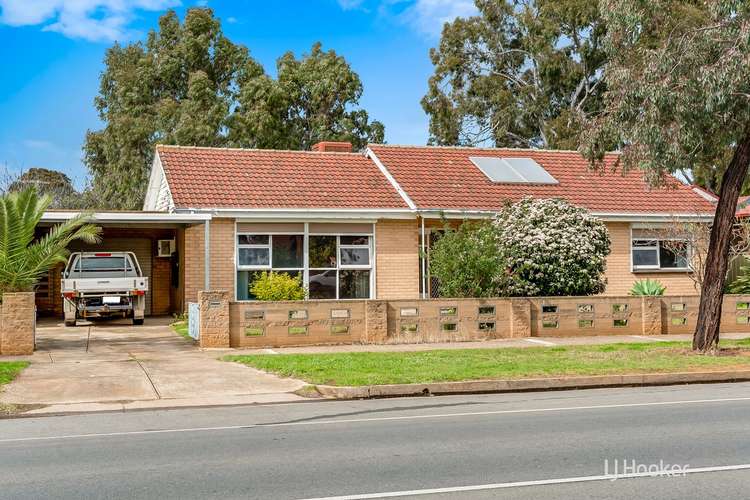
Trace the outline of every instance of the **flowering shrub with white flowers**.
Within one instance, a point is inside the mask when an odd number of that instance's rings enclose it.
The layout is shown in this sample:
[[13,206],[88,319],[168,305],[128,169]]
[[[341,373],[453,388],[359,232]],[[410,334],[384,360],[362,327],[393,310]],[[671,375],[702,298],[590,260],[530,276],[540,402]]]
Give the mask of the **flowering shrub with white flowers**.
[[497,277],[503,296],[546,296],[587,295],[603,292],[606,284],[604,273],[606,266],[606,258],[610,251],[610,241],[606,226],[586,210],[559,199],[534,199],[527,197],[502,209],[494,221],[500,257],[505,267]]
[[440,295],[444,297],[540,296],[587,295],[603,292],[606,284],[604,274],[607,256],[611,250],[608,232],[604,224],[584,209],[572,205],[562,200],[525,198],[503,208],[493,221],[464,222],[457,230],[446,228],[446,234],[435,243],[430,252],[430,272],[438,279]]

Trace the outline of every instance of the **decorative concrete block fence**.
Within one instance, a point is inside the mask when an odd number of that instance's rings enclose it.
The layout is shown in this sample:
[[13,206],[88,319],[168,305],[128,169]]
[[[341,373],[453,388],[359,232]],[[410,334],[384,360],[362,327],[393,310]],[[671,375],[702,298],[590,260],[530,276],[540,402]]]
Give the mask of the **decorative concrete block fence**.
[[5,293],[2,297],[2,305],[0,309],[0,355],[28,355],[33,353],[35,342],[35,332],[36,318],[35,295],[32,291],[28,293]]
[[[265,347],[336,344],[381,344],[451,342],[505,338],[578,336],[585,335],[653,335],[691,333],[695,329],[699,296],[615,297],[607,296],[481,299],[371,300],[261,302],[229,302],[227,292],[200,292],[200,344],[206,347]],[[750,332],[750,296],[726,295],[724,300],[722,332]]]

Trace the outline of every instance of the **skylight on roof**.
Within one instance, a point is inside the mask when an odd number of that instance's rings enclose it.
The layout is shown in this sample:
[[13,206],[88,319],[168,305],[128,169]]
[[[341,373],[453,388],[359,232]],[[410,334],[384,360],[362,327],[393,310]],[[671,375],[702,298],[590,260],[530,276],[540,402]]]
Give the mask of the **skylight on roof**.
[[534,160],[530,158],[471,157],[470,161],[486,175],[492,182],[499,183],[526,184],[558,184],[559,182]]

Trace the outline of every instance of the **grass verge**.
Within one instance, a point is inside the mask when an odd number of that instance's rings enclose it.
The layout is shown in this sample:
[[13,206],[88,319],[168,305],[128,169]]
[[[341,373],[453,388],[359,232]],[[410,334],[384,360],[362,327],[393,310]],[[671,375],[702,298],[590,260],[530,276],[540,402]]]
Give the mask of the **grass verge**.
[[694,354],[687,342],[633,343],[622,343],[588,346],[437,350],[410,352],[381,352],[314,354],[244,355],[225,356],[223,360],[241,363],[283,376],[301,379],[313,384],[349,386],[438,382],[491,379],[512,379],[569,376],[586,376],[635,373],[659,373],[743,369],[750,369],[750,340],[722,342],[722,350],[712,355]]
[[4,362],[0,362],[0,387],[12,381],[19,375],[21,371],[27,367],[30,363],[26,361],[14,361],[8,362],[2,361]]
[[171,324],[171,328],[178,334],[184,338],[192,342],[195,340],[189,335],[188,330],[188,325],[187,321],[178,321]]

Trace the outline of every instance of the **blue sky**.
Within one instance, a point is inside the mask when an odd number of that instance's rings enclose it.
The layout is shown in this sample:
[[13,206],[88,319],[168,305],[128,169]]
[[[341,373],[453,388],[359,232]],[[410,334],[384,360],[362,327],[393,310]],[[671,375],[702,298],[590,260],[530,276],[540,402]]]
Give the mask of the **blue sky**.
[[222,20],[224,31],[233,41],[246,45],[269,72],[273,72],[276,59],[289,49],[301,55],[317,40],[343,55],[362,79],[365,88],[361,105],[386,126],[386,141],[395,144],[425,144],[428,122],[419,103],[433,69],[428,56],[429,48],[436,45],[443,22],[474,11],[472,0],[208,0],[0,0],[0,44],[4,68],[0,80],[0,165],[15,173],[34,165],[64,171],[80,186],[85,181],[86,171],[81,161],[81,147],[87,130],[101,127],[93,105],[104,52],[116,40],[127,42],[143,38],[167,8],[173,7],[181,14],[192,5],[209,5]]

